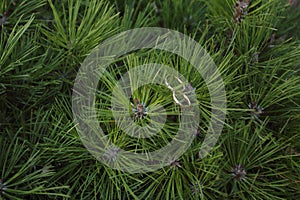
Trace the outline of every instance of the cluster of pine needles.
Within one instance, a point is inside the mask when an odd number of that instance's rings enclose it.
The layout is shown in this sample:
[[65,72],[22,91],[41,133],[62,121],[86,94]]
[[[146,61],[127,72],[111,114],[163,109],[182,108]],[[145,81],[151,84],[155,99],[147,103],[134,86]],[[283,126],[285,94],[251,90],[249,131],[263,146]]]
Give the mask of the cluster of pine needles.
[[[273,199],[300,199],[300,8],[297,0],[129,0],[1,0],[0,5],[0,199],[150,199]],[[72,113],[72,90],[75,78],[82,62],[98,44],[110,37],[127,30],[141,27],[162,27],[179,31],[191,37],[203,47],[213,59],[224,81],[227,103],[225,124],[217,143],[207,156],[201,159],[199,153],[211,116],[211,101],[209,92],[203,79],[186,60],[167,52],[145,50],[133,52],[125,56],[109,67],[99,83],[95,105],[99,119],[100,126],[115,145],[128,151],[137,152],[147,152],[163,147],[174,135],[178,129],[177,125],[180,108],[173,100],[171,91],[166,87],[155,85],[144,86],[133,92],[129,110],[137,122],[151,120],[151,115],[155,116],[155,106],[160,105],[165,108],[166,122],[158,136],[148,139],[137,139],[124,134],[111,114],[110,103],[113,88],[121,75],[136,66],[149,63],[158,63],[171,66],[178,71],[190,82],[199,103],[200,117],[199,127],[192,144],[182,156],[175,160],[170,159],[170,165],[152,172],[133,174],[113,169],[94,158],[83,144],[77,132]]]

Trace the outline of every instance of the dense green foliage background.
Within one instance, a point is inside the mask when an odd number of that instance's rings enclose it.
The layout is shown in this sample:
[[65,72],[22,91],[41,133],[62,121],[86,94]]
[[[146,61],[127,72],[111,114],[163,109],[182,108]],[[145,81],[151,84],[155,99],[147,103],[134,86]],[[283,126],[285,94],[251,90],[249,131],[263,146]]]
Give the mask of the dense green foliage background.
[[[0,182],[0,199],[182,199],[300,199],[300,34],[300,7],[296,7],[298,1],[276,0],[251,0],[238,21],[235,20],[237,10],[235,0],[153,0],[147,1],[137,0],[0,0]],[[117,79],[120,73],[143,63],[154,62],[169,64],[182,73],[194,85],[200,103],[201,119],[199,126],[199,134],[187,152],[178,160],[171,162],[169,166],[151,173],[139,174],[131,174],[111,169],[96,160],[83,146],[75,128],[71,110],[72,87],[78,70],[85,57],[101,42],[113,35],[129,29],[150,26],[164,27],[180,31],[192,37],[207,50],[217,65],[226,86],[227,98],[226,123],[218,143],[206,158],[199,159],[198,154],[210,117],[210,98],[204,82],[198,75],[190,72],[190,67],[184,60],[163,52],[150,53],[134,52],[110,68],[107,81],[112,82]],[[156,95],[160,88],[148,95],[148,90],[143,88],[136,93],[150,106],[156,102],[170,101],[170,95],[165,95],[164,99],[159,99]],[[98,108],[100,118],[109,115],[105,106],[109,103],[109,95],[99,95]],[[115,125],[108,120],[102,122],[108,134],[120,134]],[[120,147],[139,142],[124,136],[120,142],[116,141]],[[99,94],[110,94],[110,84],[99,85]],[[154,141],[159,142],[171,137],[162,135]],[[151,140],[142,144],[151,148]],[[166,132],[172,132],[171,127],[165,127]]]

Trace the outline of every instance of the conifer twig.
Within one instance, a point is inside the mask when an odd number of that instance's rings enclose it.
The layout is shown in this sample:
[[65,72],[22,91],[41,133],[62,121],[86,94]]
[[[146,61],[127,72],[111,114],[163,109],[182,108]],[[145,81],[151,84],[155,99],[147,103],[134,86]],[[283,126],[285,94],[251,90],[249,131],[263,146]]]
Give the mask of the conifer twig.
[[249,5],[251,0],[245,0],[247,1],[242,0],[238,0],[236,4],[236,8],[234,20],[235,23],[240,22],[242,17],[246,15],[247,13],[247,9]]

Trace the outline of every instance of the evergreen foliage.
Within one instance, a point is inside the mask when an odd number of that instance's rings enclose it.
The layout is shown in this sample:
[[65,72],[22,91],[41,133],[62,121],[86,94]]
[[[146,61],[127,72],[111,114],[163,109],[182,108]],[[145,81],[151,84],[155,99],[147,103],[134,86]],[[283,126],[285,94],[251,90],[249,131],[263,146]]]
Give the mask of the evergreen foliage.
[[[109,0],[0,0],[0,199],[161,199],[300,199],[300,20],[300,10],[299,1],[275,0],[187,0]],[[72,89],[77,72],[86,56],[100,43],[106,39],[125,30],[151,26],[162,27],[177,30],[195,39],[210,55],[216,64],[225,84],[227,97],[226,123],[217,144],[206,158],[200,159],[198,154],[208,126],[211,115],[211,105],[209,92],[203,79],[188,62],[179,57],[163,51],[137,51],[125,56],[107,69],[99,84],[96,101],[96,109],[101,126],[110,139],[119,147],[134,152],[145,152],[158,149],[170,141],[176,132],[179,107],[174,105],[171,91],[166,88],[155,85],[151,85],[139,88],[133,94],[143,106],[148,107],[137,121],[148,120],[148,116],[156,116],[153,110],[158,109],[157,105],[161,105],[166,109],[157,115],[166,116],[168,124],[156,124],[163,127],[160,134],[150,139],[139,139],[123,134],[110,110],[110,101],[112,90],[120,75],[136,66],[149,63],[158,63],[172,66],[191,82],[198,100],[201,117],[197,134],[188,151],[177,160],[170,160],[170,165],[156,171],[142,174],[132,174],[112,169],[96,160],[83,145],[76,131],[73,119],[71,104]],[[148,68],[147,74],[152,74],[157,72]],[[133,109],[137,105],[132,98]]]

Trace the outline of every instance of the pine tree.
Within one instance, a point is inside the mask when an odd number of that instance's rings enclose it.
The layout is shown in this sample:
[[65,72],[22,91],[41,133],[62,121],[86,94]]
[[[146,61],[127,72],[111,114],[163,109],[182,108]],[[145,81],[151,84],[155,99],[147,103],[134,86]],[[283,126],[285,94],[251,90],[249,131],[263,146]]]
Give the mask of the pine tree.
[[[140,0],[1,0],[0,6],[0,199],[200,199],[300,199],[300,193],[300,25],[300,8],[298,0],[163,0],[144,1]],[[183,109],[182,100],[192,105],[189,95],[193,94],[199,103],[200,119],[192,143],[184,154],[177,159],[170,157],[168,165],[152,172],[134,174],[113,169],[96,159],[84,145],[76,127],[72,110],[72,97],[75,78],[84,60],[101,42],[124,31],[142,27],[161,27],[178,31],[192,38],[209,53],[222,77],[226,89],[227,109],[220,111],[226,113],[226,121],[217,143],[205,158],[200,158],[199,153],[212,117],[210,92],[203,77],[184,59],[168,52],[148,49],[128,53],[107,68],[97,86],[95,105],[100,126],[106,135],[118,148],[111,148],[104,156],[113,163],[120,149],[137,153],[154,151],[167,145],[179,129],[180,113]],[[152,119],[165,119],[165,123],[152,123],[162,130],[152,138],[136,138],[126,134],[119,126],[128,119],[120,117],[116,120],[111,107],[111,99],[114,95],[115,85],[125,73],[147,63],[158,63],[171,66],[183,76],[172,79],[166,75],[165,86],[148,84],[136,89],[134,83],[144,81],[143,77],[128,74],[132,83],[127,87],[132,91],[132,97],[124,100],[120,92],[116,102],[128,106],[129,119],[142,126],[156,121]],[[149,66],[144,73],[151,78],[158,72]],[[127,129],[130,133],[136,130]]]

